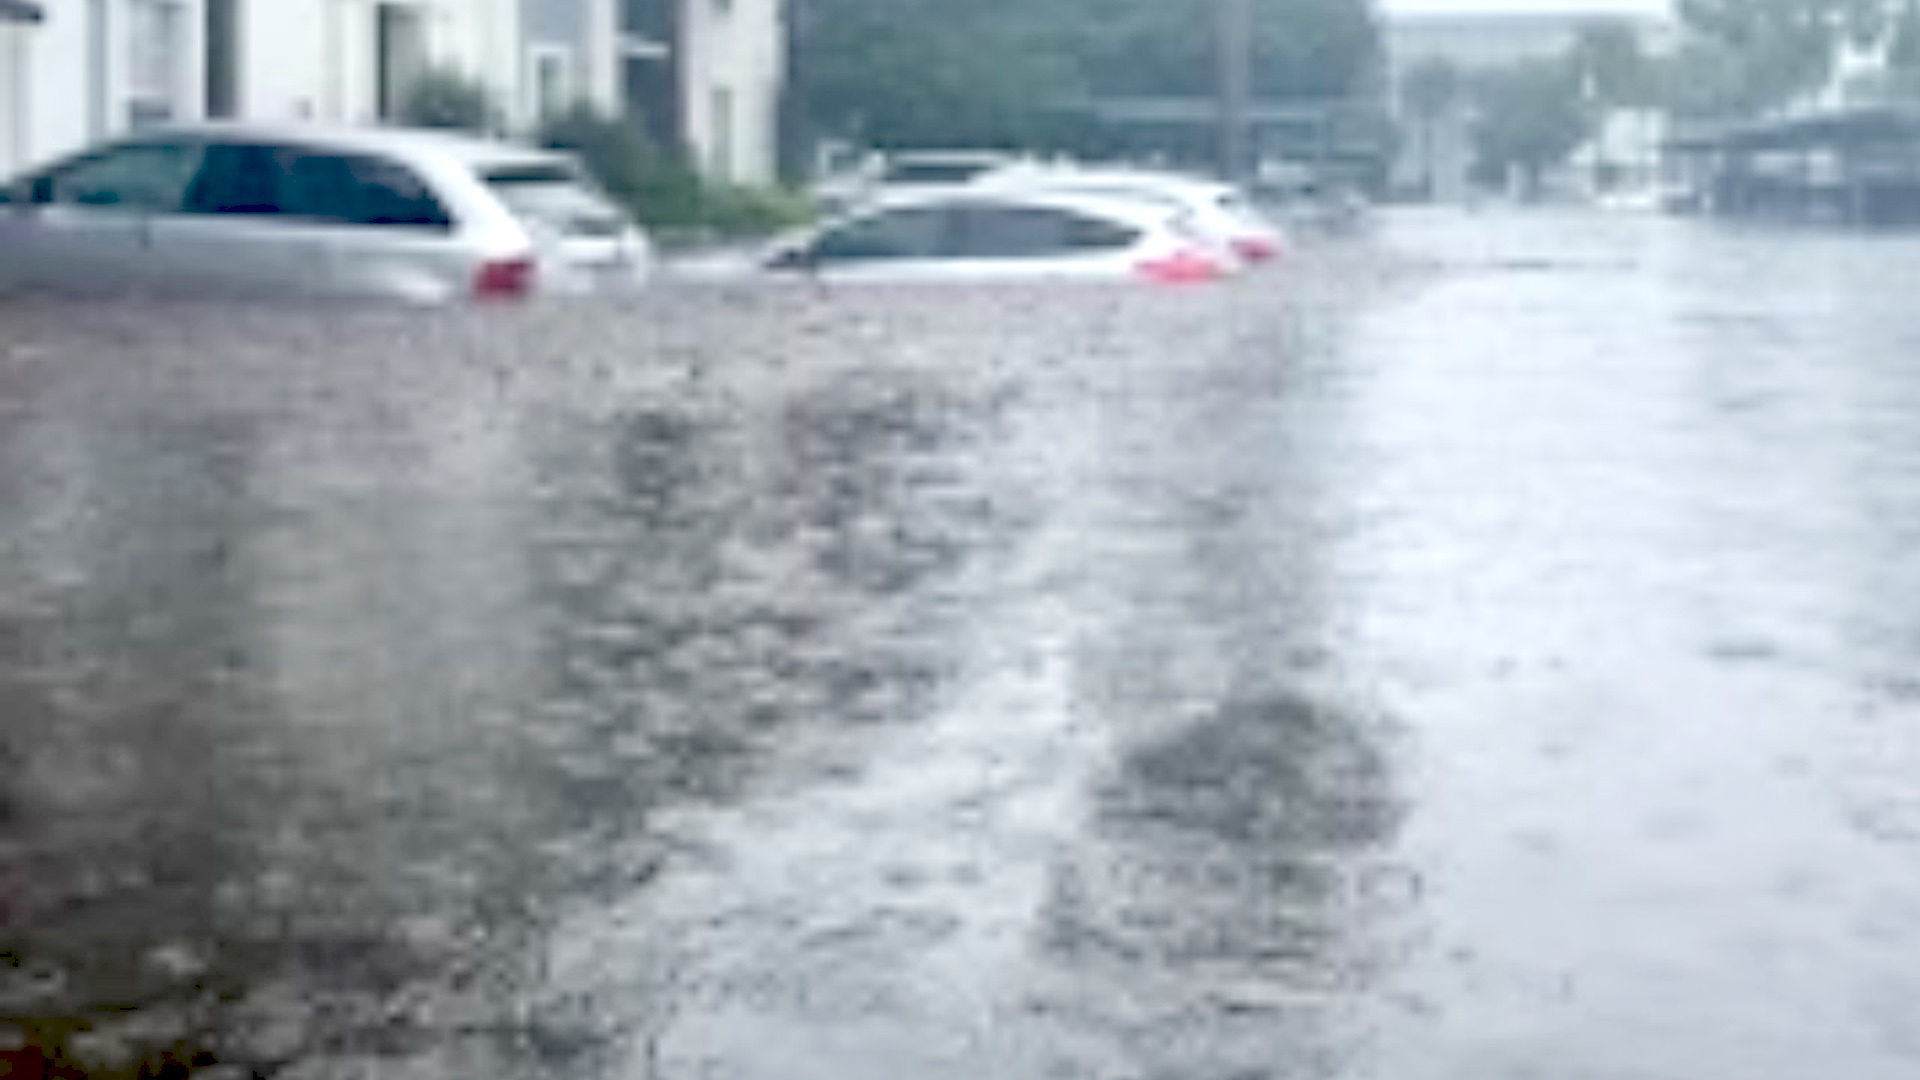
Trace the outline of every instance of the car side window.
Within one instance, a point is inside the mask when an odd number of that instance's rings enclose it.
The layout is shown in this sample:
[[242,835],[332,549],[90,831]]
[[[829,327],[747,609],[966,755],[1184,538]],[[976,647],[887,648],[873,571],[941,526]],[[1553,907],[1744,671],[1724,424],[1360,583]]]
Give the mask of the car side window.
[[197,147],[165,144],[138,144],[113,148],[71,163],[43,177],[33,185],[33,200],[40,203],[77,205],[143,213],[177,210],[188,180],[198,160]]
[[400,163],[368,155],[336,155],[308,153],[293,161],[289,170],[292,192],[289,201],[295,214],[360,225],[389,226],[449,227],[451,219],[422,179]]
[[813,256],[819,262],[837,262],[929,258],[938,257],[946,252],[949,220],[948,212],[941,208],[907,208],[882,212],[844,224],[827,232],[814,245]]
[[270,215],[283,213],[282,168],[274,147],[221,144],[208,148],[200,170],[188,191],[184,207],[188,213]]
[[1098,251],[1123,249],[1135,243],[1140,238],[1140,229],[1121,223],[1069,212],[1064,234],[1065,246],[1074,251]]
[[967,209],[959,245],[963,256],[973,258],[1030,258],[1082,251],[1120,248],[1131,242],[1137,234],[1126,226],[1055,208],[981,205]]
[[185,203],[189,213],[216,214],[272,215],[308,221],[374,226],[450,227],[450,219],[423,181],[402,165],[369,155],[332,154],[287,147],[248,145],[221,145],[212,147]]

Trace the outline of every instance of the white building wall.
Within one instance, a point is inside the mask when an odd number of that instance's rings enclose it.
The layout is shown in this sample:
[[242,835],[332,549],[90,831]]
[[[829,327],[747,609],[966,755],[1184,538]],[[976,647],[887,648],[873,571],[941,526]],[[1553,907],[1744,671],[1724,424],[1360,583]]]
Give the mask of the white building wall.
[[[543,120],[543,106],[560,112],[577,103],[586,103],[604,115],[618,115],[624,104],[620,14],[618,0],[521,0],[523,47],[519,62],[520,93],[511,119],[515,128],[529,132]],[[563,101],[543,102],[542,63],[559,63],[563,85],[558,89]]]
[[0,145],[0,163],[12,155],[14,169],[67,154],[94,140],[123,133],[134,124],[133,7],[142,2],[160,2],[172,12],[173,37],[163,75],[166,103],[171,120],[198,120],[204,105],[204,12],[201,0],[43,0],[45,18],[40,24],[10,27],[13,44],[14,74],[25,91],[11,104],[16,128],[10,149]]
[[[170,119],[188,121],[203,117],[206,97],[205,0],[44,0],[45,18],[40,24],[0,27],[0,172],[10,172],[69,153],[95,140],[124,133],[135,123],[134,8],[141,4],[163,4],[172,11],[175,37],[167,79]],[[377,119],[377,0],[240,0],[236,115],[242,118],[370,123]],[[519,99],[522,43],[518,0],[412,0],[423,16],[428,62],[458,68],[485,81],[505,104]]]
[[[243,0],[239,116],[251,119],[311,119],[350,124],[375,123],[378,119],[378,0]],[[502,104],[511,105],[520,95],[519,55],[520,25],[517,0],[415,0],[407,5],[421,15],[428,63],[458,69],[485,82]]]
[[0,178],[4,178],[25,164],[30,150],[27,144],[30,58],[28,33],[35,28],[15,25],[0,19]]
[[752,184],[769,183],[777,177],[779,103],[785,74],[785,48],[782,0],[683,0],[681,39],[685,123],[691,150],[707,175],[718,180]]
[[242,0],[239,18],[236,116],[264,120],[337,118],[339,92],[329,74],[330,63],[337,62],[342,50],[340,18],[334,4],[305,0]]

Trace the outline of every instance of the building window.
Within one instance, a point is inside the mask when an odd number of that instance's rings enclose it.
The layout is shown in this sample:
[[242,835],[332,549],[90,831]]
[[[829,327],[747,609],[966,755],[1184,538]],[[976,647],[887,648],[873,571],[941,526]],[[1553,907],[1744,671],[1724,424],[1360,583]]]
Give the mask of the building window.
[[184,10],[178,0],[130,0],[127,10],[127,121],[132,128],[176,119],[178,111],[177,101],[184,50],[183,38]]

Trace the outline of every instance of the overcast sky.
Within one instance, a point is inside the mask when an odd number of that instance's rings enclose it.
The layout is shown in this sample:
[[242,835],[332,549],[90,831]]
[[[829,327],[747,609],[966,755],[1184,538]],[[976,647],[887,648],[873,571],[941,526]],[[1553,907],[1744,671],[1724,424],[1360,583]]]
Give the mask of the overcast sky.
[[1671,9],[1670,0],[1377,0],[1383,10],[1391,14],[1413,14],[1467,12],[1546,12],[1667,14]]

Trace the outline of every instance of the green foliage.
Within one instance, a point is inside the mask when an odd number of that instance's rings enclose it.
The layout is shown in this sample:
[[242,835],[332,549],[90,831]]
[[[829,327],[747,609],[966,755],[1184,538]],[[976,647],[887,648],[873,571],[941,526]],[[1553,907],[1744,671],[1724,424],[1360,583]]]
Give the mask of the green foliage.
[[1466,87],[1466,80],[1460,69],[1448,59],[1435,57],[1422,60],[1410,66],[1400,82],[1399,95],[1404,112],[1428,122],[1447,115],[1458,105]]
[[1651,62],[1643,51],[1638,33],[1631,23],[1618,19],[1597,19],[1582,25],[1566,56],[1584,96],[1591,104],[1604,107],[1646,107],[1655,103],[1656,95]]
[[484,83],[456,69],[429,69],[419,75],[406,90],[398,110],[398,119],[408,126],[451,129],[480,134],[496,133],[501,127],[501,112],[491,92]]
[[1903,51],[1920,52],[1920,41],[1909,45],[1915,20],[1912,0],[1679,0],[1678,11],[1692,39],[1673,62],[1669,105],[1684,116],[1746,116],[1780,106],[1829,83],[1840,47],[1847,44],[1862,45],[1892,38],[1896,72]]
[[582,104],[543,124],[537,137],[542,146],[569,151],[578,156],[602,188],[627,208],[645,226],[664,231],[714,232],[730,236],[766,234],[804,223],[813,217],[812,207],[800,196],[780,190],[707,183],[680,156],[662,152],[648,140],[637,117],[613,118]]
[[1577,69],[1562,59],[1526,61],[1484,73],[1476,80],[1475,95],[1480,117],[1474,131],[1477,180],[1494,185],[1517,175],[1529,196],[1538,194],[1545,171],[1564,160],[1586,136],[1590,127]]
[[[968,0],[793,0],[794,81],[806,130],[888,148],[966,145],[1035,148],[1073,146],[1092,136],[1064,107],[1094,97],[1212,95],[1217,85],[1216,0]],[[1253,5],[1255,94],[1271,98],[1337,98],[1364,90],[1378,63],[1378,32],[1368,0],[1248,0]]]
[[569,151],[577,155],[604,189],[624,202],[633,203],[655,183],[661,156],[647,139],[637,118],[618,118],[607,116],[582,103],[542,124],[536,138],[542,146]]
[[709,185],[703,189],[699,222],[709,229],[726,236],[756,236],[773,234],[808,224],[818,213],[811,200],[804,195],[787,189],[733,185]]

